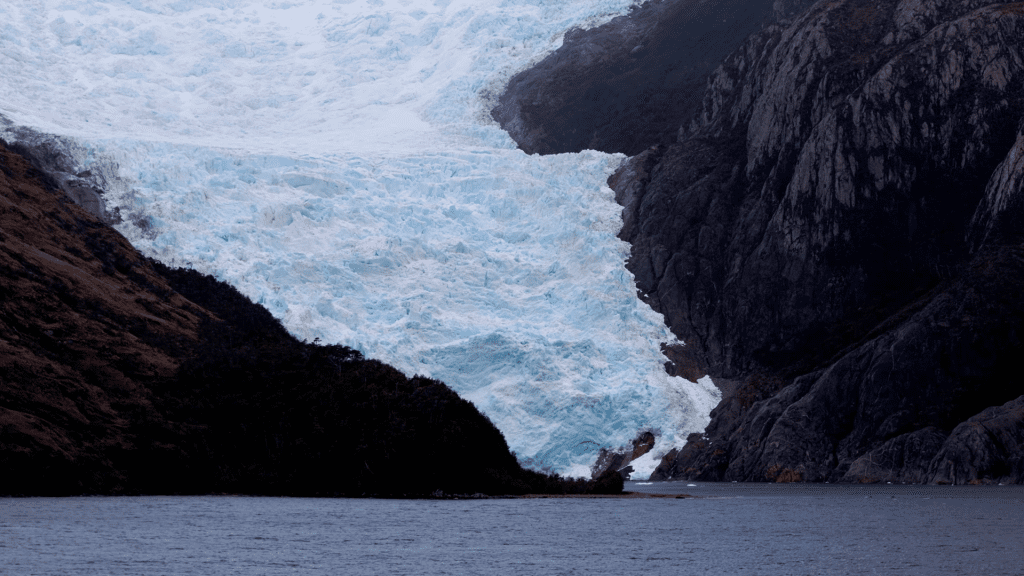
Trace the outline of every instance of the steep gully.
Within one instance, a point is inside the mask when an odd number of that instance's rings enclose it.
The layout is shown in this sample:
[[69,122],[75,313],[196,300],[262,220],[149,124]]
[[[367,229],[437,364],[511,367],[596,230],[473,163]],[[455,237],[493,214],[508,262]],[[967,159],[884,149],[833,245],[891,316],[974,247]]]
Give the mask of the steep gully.
[[[968,483],[1024,482],[1024,386],[1016,374],[1024,333],[1024,242],[1020,225],[1024,203],[1024,38],[1024,3],[950,0],[851,0],[757,3],[742,11],[728,3],[682,0],[650,3],[600,28],[567,34],[565,45],[537,66],[513,78],[493,114],[526,151],[545,153],[592,147],[632,155],[609,181],[624,209],[621,237],[633,245],[629,265],[643,297],[687,345],[667,350],[669,370],[695,377],[708,373],[729,386],[706,431],[665,457],[653,477],[725,480]],[[686,43],[678,37],[719,38],[720,43]]]

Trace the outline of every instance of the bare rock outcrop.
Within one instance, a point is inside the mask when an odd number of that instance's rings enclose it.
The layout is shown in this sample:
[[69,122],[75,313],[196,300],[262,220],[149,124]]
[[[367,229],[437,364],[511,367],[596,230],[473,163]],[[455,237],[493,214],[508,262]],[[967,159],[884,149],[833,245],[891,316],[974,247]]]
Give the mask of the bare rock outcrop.
[[1024,176],[1024,62],[1024,4],[1017,2],[918,0],[841,0],[818,2],[791,20],[767,26],[728,58],[710,79],[701,112],[679,131],[677,143],[651,149],[628,160],[610,181],[625,209],[622,237],[632,243],[631,269],[644,296],[686,344],[688,356],[714,376],[741,379],[747,383],[715,410],[710,428],[665,459],[654,477],[752,480],[957,482],[1024,481],[1019,469],[1021,413],[1008,403],[1024,393],[1021,383],[1008,378],[1024,346],[1024,229],[1021,225]]
[[[1020,483],[1024,473],[1024,458],[1020,458],[1024,450],[1024,395],[1001,406],[990,407],[957,426],[947,439],[929,467],[927,479],[933,482],[957,484],[982,482]],[[986,471],[985,475],[979,479],[978,470]]]
[[613,450],[602,447],[599,452],[598,457],[592,468],[592,479],[598,479],[610,473],[616,473],[626,480],[635,471],[630,464],[651,451],[655,445],[656,437],[651,431],[643,431],[631,442],[631,446]]
[[513,76],[491,114],[526,153],[548,154],[590,149],[634,155],[654,144],[672,142],[678,125],[689,121],[699,106],[708,74],[751,33],[777,16],[785,17],[798,8],[802,0],[682,0],[649,0],[625,15],[590,30],[573,29],[565,34],[563,46],[534,66]]

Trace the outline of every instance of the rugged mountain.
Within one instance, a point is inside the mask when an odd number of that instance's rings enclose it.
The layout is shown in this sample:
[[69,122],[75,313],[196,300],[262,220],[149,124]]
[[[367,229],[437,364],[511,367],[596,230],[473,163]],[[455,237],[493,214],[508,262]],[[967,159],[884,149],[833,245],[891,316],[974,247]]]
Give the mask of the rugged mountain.
[[[1010,374],[1021,350],[1023,250],[1016,212],[1021,196],[1024,102],[1024,61],[1018,39],[1024,31],[1022,3],[851,1],[817,3],[792,24],[769,26],[730,57],[711,79],[701,114],[671,146],[647,152],[624,170],[644,174],[617,187],[628,209],[623,236],[633,243],[631,267],[646,295],[688,345],[687,353],[714,375],[746,379],[746,387],[719,407],[708,433],[662,467],[662,475],[730,479],[878,480],[944,482],[1024,480],[1020,460],[1024,427],[1017,399],[1024,389]],[[970,440],[992,457],[977,459],[960,426],[983,426],[985,441]],[[999,420],[975,414],[1004,403]]]
[[674,142],[650,138],[651,147],[627,160],[609,181],[625,211],[621,237],[633,244],[629,266],[643,295],[687,345],[671,352],[672,368],[708,374],[736,385],[712,414],[712,425],[662,462],[654,477],[747,480],[962,482],[1024,482],[1024,386],[1013,376],[1024,333],[1024,238],[1021,224],[1024,184],[1024,3],[981,0],[834,0],[817,2],[793,18],[766,25],[729,56],[710,77],[699,112],[679,128]]
[[[270,314],[227,285],[193,271],[169,268],[139,255],[123,237],[66,196],[67,174],[50,175],[10,146],[0,145],[0,484],[0,494],[235,493],[313,495],[564,492],[621,491],[621,478],[612,474],[599,483],[566,480],[521,469],[498,430],[470,404],[437,380],[406,376],[349,348],[297,342]],[[33,159],[47,158],[46,149],[21,150]],[[102,204],[86,203],[101,213]]]
[[673,142],[679,125],[690,120],[699,107],[707,76],[753,32],[771,19],[788,17],[807,2],[800,0],[652,0],[634,7],[629,14],[589,30],[573,29],[564,34],[563,45],[534,66],[513,76],[491,114],[525,152],[546,154],[577,151],[585,149],[636,154],[653,144]]

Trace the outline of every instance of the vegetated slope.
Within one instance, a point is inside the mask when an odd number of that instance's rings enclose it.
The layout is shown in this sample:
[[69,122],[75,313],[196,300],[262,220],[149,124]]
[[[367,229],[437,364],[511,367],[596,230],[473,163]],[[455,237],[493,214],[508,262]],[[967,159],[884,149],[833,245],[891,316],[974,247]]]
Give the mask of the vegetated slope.
[[693,435],[684,450],[665,459],[656,477],[758,480],[964,482],[1024,482],[1024,386],[1013,375],[1024,337],[1024,240],[1020,228],[1024,143],[1024,4],[927,0],[916,2],[847,0],[817,3],[791,24],[769,26],[729,57],[711,79],[699,118],[680,131],[678,142],[633,157],[611,181],[626,209],[622,237],[633,244],[629,266],[645,296],[688,345],[679,358],[716,376],[743,380],[740,390],[716,409],[705,436]]
[[6,147],[0,153],[0,424],[0,493],[33,493],[112,492],[126,490],[134,468],[129,455],[146,453],[153,444],[138,434],[139,423],[162,420],[155,410],[147,383],[172,378],[181,358],[197,346],[199,325],[204,312],[173,292],[168,285],[120,235],[55,191],[54,182]]
[[521,469],[498,430],[483,416],[441,382],[421,377],[408,378],[394,369],[342,346],[323,346],[295,341],[265,309],[254,304],[229,286],[193,271],[171,269],[140,256],[118,233],[76,205],[58,189],[57,183],[5,144],[0,149],[0,468],[0,494],[240,493],[306,495],[427,495],[436,493],[621,492],[622,478],[609,476],[599,483],[566,480]]
[[786,17],[809,2],[804,0],[651,0],[633,8],[630,13],[590,30],[573,29],[565,34],[563,46],[532,67],[513,76],[491,114],[525,152],[545,154],[575,152],[586,149],[636,154],[654,144],[673,142],[679,125],[689,121],[700,106],[708,75],[753,32],[776,18]]
[[[675,139],[647,136],[650,147],[627,161],[609,181],[625,211],[621,237],[633,244],[629,266],[643,295],[687,345],[670,351],[674,369],[694,377],[707,373],[730,386],[704,435],[691,435],[686,446],[666,457],[653,477],[762,481],[1024,482],[1024,385],[1013,375],[1024,336],[1024,241],[1021,231],[1024,172],[1024,3],[981,0],[836,0],[788,5],[795,17],[767,25],[726,58],[711,77],[693,122],[660,127],[679,130]],[[551,82],[547,88],[568,98],[582,86],[627,76],[613,73],[583,82]],[[630,48],[621,45],[603,59],[627,61]],[[612,84],[612,90],[643,91],[645,86]],[[649,114],[652,122],[663,122],[670,110]],[[524,123],[516,131],[547,130]]]

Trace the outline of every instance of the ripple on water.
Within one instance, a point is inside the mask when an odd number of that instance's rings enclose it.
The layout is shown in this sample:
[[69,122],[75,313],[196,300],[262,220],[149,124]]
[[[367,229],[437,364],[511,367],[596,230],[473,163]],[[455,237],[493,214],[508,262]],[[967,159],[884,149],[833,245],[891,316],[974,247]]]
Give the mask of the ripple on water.
[[1024,487],[990,489],[983,487],[787,486],[660,483],[630,485],[631,490],[698,493],[699,499],[557,499],[438,501],[201,497],[0,499],[0,544],[6,568],[11,574],[127,575],[132,574],[378,574],[384,570],[396,574],[607,574],[664,573],[763,575],[878,574],[922,575],[949,574],[1020,575],[1024,569],[1019,547],[1024,538]]

